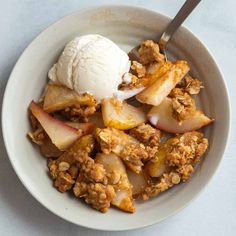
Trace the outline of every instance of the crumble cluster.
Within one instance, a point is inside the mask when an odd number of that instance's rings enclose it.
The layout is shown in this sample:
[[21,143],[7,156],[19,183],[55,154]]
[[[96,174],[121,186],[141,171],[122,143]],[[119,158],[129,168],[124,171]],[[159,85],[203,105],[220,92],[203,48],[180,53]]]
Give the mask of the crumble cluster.
[[178,136],[174,138],[169,142],[166,142],[167,155],[166,158],[166,164],[170,167],[170,171],[166,173],[159,177],[159,181],[156,183],[151,182],[142,195],[143,199],[146,200],[157,195],[162,192],[183,181],[183,182],[187,181],[190,177],[194,170],[194,165],[200,161],[200,159],[205,152],[208,147],[208,139],[204,138],[202,133],[195,131],[191,132],[188,132],[184,134]]

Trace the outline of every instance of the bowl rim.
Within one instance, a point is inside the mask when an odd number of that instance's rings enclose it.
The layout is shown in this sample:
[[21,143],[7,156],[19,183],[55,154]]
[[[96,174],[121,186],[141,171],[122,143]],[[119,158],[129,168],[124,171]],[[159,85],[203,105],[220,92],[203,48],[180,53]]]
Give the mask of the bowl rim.
[[108,227],[104,226],[100,227],[94,227],[88,224],[86,225],[80,223],[64,217],[58,213],[54,209],[47,205],[32,191],[23,178],[19,172],[18,174],[17,168],[11,156],[15,156],[12,152],[8,143],[7,132],[5,128],[4,124],[7,118],[5,115],[7,101],[9,94],[8,90],[13,82],[13,75],[17,66],[26,52],[37,39],[48,30],[53,26],[55,26],[65,19],[66,19],[74,15],[80,14],[89,11],[96,10],[104,8],[123,8],[136,10],[141,11],[145,11],[152,14],[157,14],[169,21],[173,18],[166,15],[150,9],[143,6],[132,5],[126,4],[101,4],[99,5],[93,5],[89,7],[84,7],[70,13],[64,16],[50,24],[39,33],[25,48],[16,62],[11,72],[3,95],[1,120],[3,139],[7,154],[11,164],[17,176],[21,182],[27,190],[38,202],[52,213],[57,216],[66,221],[74,224],[80,226],[90,229],[108,231],[121,231],[138,229],[150,226],[158,223],[176,214],[189,205],[206,187],[212,179],[216,172],[219,168],[221,162],[225,154],[226,149],[229,144],[230,131],[231,123],[231,108],[229,95],[229,91],[222,72],[219,66],[213,56],[213,54],[206,46],[193,32],[183,25],[180,27],[187,31],[209,55],[214,65],[218,70],[221,80],[223,86],[225,91],[227,103],[225,105],[227,109],[227,113],[225,117],[227,118],[227,134],[226,134],[224,146],[222,150],[222,154],[211,176],[206,180],[204,184],[192,198],[174,210],[169,214],[165,216],[160,219],[153,220],[148,223],[142,224],[135,226],[128,227],[120,229],[118,228],[113,228],[112,230]]

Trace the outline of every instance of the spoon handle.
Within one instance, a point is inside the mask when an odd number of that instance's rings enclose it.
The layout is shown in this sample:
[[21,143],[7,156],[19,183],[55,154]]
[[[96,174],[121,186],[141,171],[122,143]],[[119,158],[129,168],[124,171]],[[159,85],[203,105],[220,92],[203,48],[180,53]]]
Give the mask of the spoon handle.
[[172,36],[179,27],[189,15],[198,4],[201,0],[186,0],[186,1],[182,7],[172,21],[171,21],[162,35],[159,41],[160,47],[162,49],[164,49],[165,46],[168,42]]

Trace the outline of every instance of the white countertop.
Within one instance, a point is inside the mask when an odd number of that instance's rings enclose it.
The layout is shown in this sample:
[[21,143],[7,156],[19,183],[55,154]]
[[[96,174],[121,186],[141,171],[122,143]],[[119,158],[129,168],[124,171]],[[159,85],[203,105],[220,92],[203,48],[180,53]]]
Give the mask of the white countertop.
[[[236,178],[235,174],[236,162],[236,123],[236,106],[236,76],[233,72],[236,66],[236,1],[230,0],[218,1],[204,0],[185,23],[210,50],[213,54],[222,71],[229,90],[231,101],[231,116],[232,120],[230,141],[222,162],[212,181],[196,200],[178,214],[156,225],[139,230],[116,233],[89,230],[69,223],[59,218],[40,205],[27,191],[23,186],[12,169],[5,150],[1,135],[0,182],[0,236],[16,235],[21,236],[55,235],[59,236],[70,235],[154,235],[162,236],[163,235],[187,236],[199,235],[216,236],[220,235],[229,236],[236,234]],[[173,17],[184,1],[180,0],[134,0],[124,1],[88,0],[84,1],[72,0],[9,0],[5,1],[1,0],[0,5],[0,91],[1,100],[10,73],[17,59],[25,48],[35,36],[53,22],[66,15],[80,8],[89,6],[93,4],[114,3],[140,5]]]

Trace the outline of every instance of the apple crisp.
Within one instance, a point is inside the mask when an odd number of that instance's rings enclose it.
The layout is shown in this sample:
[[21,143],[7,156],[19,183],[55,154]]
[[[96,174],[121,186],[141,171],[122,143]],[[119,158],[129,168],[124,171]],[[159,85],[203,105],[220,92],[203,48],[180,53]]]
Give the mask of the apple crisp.
[[[39,103],[32,101],[29,106],[29,118],[32,129],[27,135],[34,144],[38,145],[42,155],[47,158],[48,171],[54,187],[61,193],[70,192],[78,199],[82,199],[96,210],[105,213],[113,206],[125,212],[135,213],[135,198],[147,200],[183,182],[188,181],[207,150],[209,145],[208,140],[199,129],[211,123],[214,120],[206,116],[202,111],[198,109],[193,96],[199,94],[203,86],[202,81],[193,78],[189,75],[190,67],[185,60],[169,61],[160,52],[158,44],[151,40],[145,40],[139,47],[138,51],[139,61],[131,61],[130,71],[122,75],[120,84],[116,88],[127,98],[122,100],[116,93],[113,97],[107,97],[104,93],[104,99],[96,100],[94,94],[82,91],[79,93],[61,84],[51,82],[47,84]],[[131,91],[132,96],[128,96]]]

